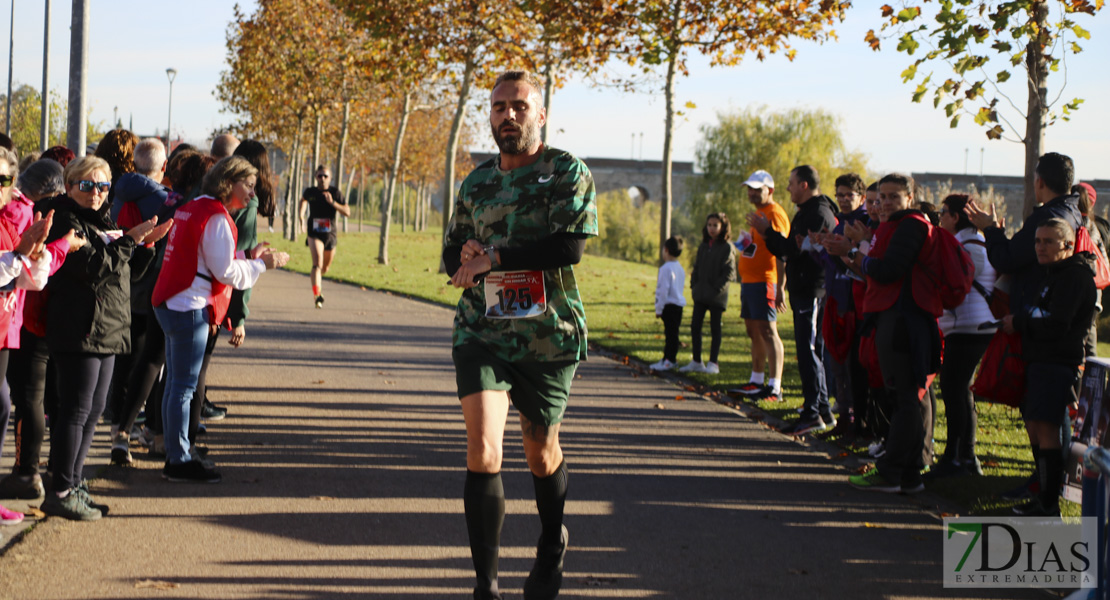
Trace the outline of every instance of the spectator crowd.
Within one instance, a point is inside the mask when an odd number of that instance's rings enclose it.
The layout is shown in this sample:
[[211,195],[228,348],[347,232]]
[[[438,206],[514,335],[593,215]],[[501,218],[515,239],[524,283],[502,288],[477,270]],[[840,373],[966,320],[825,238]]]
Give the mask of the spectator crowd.
[[[179,143],[169,155],[159,138],[140,139],[125,129],[114,129],[96,145],[94,154],[78,157],[62,145],[18,157],[10,139],[0,135],[0,336],[0,376],[6,375],[6,385],[0,386],[0,452],[7,451],[5,435],[14,417],[14,469],[0,480],[0,499],[42,499],[42,512],[71,520],[92,521],[108,513],[110,507],[92,497],[83,471],[98,421],[111,422],[111,463],[131,465],[133,447],[143,446],[150,455],[165,461],[162,477],[173,482],[217,482],[221,478],[199,437],[206,432],[205,421],[219,421],[227,412],[206,398],[205,373],[221,329],[231,330],[231,345],[243,344],[250,288],[263,271],[284,265],[289,256],[258,245],[255,231],[257,215],[274,215],[273,175],[262,143],[218,135],[209,154]],[[21,523],[23,514],[0,507],[0,524]]]
[[[929,479],[983,474],[976,450],[977,416],[974,389],[989,395],[989,384],[976,378],[978,368],[1016,381],[1019,391],[1012,404],[1020,408],[1035,465],[1030,479],[1002,496],[1026,501],[1013,508],[1020,515],[1057,515],[1071,431],[1068,411],[1077,404],[1081,371],[1086,358],[1096,356],[1096,318],[1101,309],[1100,289],[1110,283],[1104,240],[1110,239],[1110,224],[1092,211],[1097,195],[1088,183],[1074,185],[1075,169],[1070,157],[1050,152],[1040,157],[1033,180],[1037,206],[1011,237],[990,207],[965,194],[949,194],[938,207],[919,200],[913,177],[893,172],[868,185],[857,173],[840,174],[834,181],[835,200],[822,193],[820,173],[807,164],[792,169],[786,189],[795,211],[792,220],[774,197],[776,182],[765,170],[754,171],[745,183],[753,210],[746,218],[748,229],[736,235],[726,213],[709,214],[690,274],[692,361],[680,368],[678,353],[686,274],[678,260],[685,242],[674,236],[663,245],[654,312],[664,322],[665,354],[651,369],[718,374],[722,315],[727,309],[730,282],[740,281],[741,317],[751,341],[751,378],[728,394],[767,401],[781,401],[784,348],[776,326],[778,313],[791,308],[802,402],[797,419],[780,429],[795,436],[811,433],[854,445],[876,459],[874,469],[848,479],[858,489],[907,494],[921,492]],[[932,455],[938,387],[947,418],[947,443],[941,457]],[[712,338],[707,361],[702,351],[702,327],[708,311]],[[995,359],[1008,353],[1019,356],[1020,369]]]

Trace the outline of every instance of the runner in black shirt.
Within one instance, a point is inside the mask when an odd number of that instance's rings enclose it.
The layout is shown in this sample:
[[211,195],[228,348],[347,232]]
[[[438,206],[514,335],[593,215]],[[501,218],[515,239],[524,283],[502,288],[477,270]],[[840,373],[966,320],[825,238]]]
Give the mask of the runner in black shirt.
[[[320,165],[315,172],[316,187],[306,188],[302,196],[299,209],[302,221],[306,224],[307,236],[306,245],[309,246],[312,260],[311,281],[316,308],[322,308],[324,300],[321,291],[322,274],[326,273],[334,257],[337,240],[337,228],[336,217],[338,213],[346,217],[350,217],[350,209],[337,187],[330,186],[331,172],[326,166]],[[305,204],[308,210],[308,220],[305,219]]]

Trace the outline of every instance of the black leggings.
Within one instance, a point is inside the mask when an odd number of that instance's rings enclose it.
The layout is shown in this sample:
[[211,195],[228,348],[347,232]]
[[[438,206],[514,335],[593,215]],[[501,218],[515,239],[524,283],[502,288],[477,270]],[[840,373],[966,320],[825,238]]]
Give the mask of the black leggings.
[[[135,315],[133,319],[132,338],[132,360],[126,376],[122,395],[117,387],[113,392],[113,401],[118,401],[114,413],[113,424],[118,425],[120,432],[129,434],[144,404],[147,405],[147,425],[157,432],[161,432],[162,427],[161,410],[161,396],[156,396],[155,402],[148,402],[160,372],[165,362],[165,334],[152,313],[145,315]],[[133,324],[140,321],[144,324],[136,328]],[[114,375],[114,385],[119,385]]]
[[940,389],[947,416],[948,436],[943,460],[969,460],[975,457],[977,415],[974,398],[969,389],[973,374],[992,338],[992,334],[965,334],[951,334],[945,337],[944,357],[940,373]]
[[21,475],[33,475],[37,473],[46,428],[44,414],[54,414],[56,405],[56,388],[53,383],[52,365],[45,340],[24,328],[21,331],[20,348],[11,350],[8,377],[15,414],[15,472]]
[[[0,380],[0,454],[2,454],[7,430],[10,418],[12,405],[8,386],[4,385],[4,381]],[[0,350],[0,375],[6,375],[9,359],[9,348],[4,348]]]
[[679,345],[679,333],[682,317],[683,307],[675,304],[666,304],[663,308],[661,316],[663,322],[665,334],[665,343],[664,347],[663,358],[672,362],[677,362],[677,352]]
[[701,362],[702,344],[702,329],[706,311],[710,312],[710,323],[711,341],[709,362],[717,363],[722,340],[722,316],[725,308],[711,307],[705,304],[695,302],[693,308],[691,326],[692,356],[694,362]]
[[51,465],[53,472],[53,491],[58,492],[73,488],[82,481],[84,463],[92,443],[97,422],[103,412],[107,399],[115,357],[114,355],[71,352],[57,352],[51,355],[57,366],[59,401],[56,417],[51,429]]

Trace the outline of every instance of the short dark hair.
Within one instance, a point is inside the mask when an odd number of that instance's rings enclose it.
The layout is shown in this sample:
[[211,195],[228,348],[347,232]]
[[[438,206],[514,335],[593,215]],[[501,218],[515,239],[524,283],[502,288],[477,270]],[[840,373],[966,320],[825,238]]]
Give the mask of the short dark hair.
[[1053,152],[1042,155],[1038,160],[1035,171],[1049,189],[1061,195],[1069,193],[1074,180],[1074,165],[1071,157]]
[[672,236],[664,242],[664,247],[670,256],[677,258],[681,255],[685,244],[684,239],[680,236]]
[[715,212],[709,214],[706,219],[706,224],[703,228],[703,242],[708,242],[712,239],[709,234],[707,226],[709,219],[715,218],[722,222],[721,232],[715,240],[724,242],[731,239],[731,226],[727,214],[723,212]]
[[502,83],[506,81],[523,81],[532,87],[542,103],[544,95],[544,81],[534,73],[524,70],[510,70],[499,75],[491,89],[494,89]]
[[810,165],[801,165],[794,168],[791,172],[795,175],[799,182],[806,183],[811,190],[816,190],[819,188],[820,178],[816,169]]
[[971,198],[968,194],[950,194],[942,200],[943,206],[947,209],[948,213],[956,216],[957,220],[955,228],[958,231],[968,228],[975,228],[967,214],[965,209]]
[[863,179],[858,174],[852,173],[847,173],[837,177],[834,183],[834,187],[847,187],[854,192],[862,195],[865,190]]
[[923,212],[931,224],[935,227],[940,226],[940,217],[936,207],[933,203],[925,201],[919,201],[917,204],[917,209]]
[[894,184],[901,187],[908,193],[913,193],[915,186],[915,181],[911,175],[900,173],[891,173],[886,175],[879,180],[879,184]]
[[866,189],[867,192],[876,192],[878,191],[879,183],[880,182],[876,181],[868,185]]

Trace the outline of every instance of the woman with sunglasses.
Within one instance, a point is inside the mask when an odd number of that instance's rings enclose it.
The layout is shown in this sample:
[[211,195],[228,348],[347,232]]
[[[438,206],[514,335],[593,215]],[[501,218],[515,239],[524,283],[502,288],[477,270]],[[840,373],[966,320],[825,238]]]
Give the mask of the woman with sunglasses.
[[[51,261],[51,254],[43,247],[52,216],[38,220],[22,228],[7,215],[0,215],[0,334],[0,376],[5,376],[8,366],[10,343],[7,333],[13,317],[22,310],[23,289],[40,290],[45,285]],[[0,209],[12,200],[16,162],[14,152],[0,147]],[[6,386],[0,386],[0,450],[2,450],[11,410],[11,400]],[[23,515],[0,506],[0,524],[17,524],[23,520]],[[13,345],[18,348],[18,338]]]
[[87,156],[72,161],[63,171],[66,194],[46,201],[55,212],[49,241],[64,237],[72,231],[87,241],[85,246],[67,256],[66,261],[50,279],[46,313],[46,340],[57,369],[58,405],[51,427],[51,463],[53,471],[53,488],[40,507],[44,513],[73,520],[97,520],[107,511],[107,506],[92,501],[83,478],[83,467],[99,418],[105,406],[115,355],[130,352],[130,291],[131,269],[145,270],[155,253],[148,246],[165,236],[173,220],[157,226],[157,218],[141,223],[124,233],[111,221],[106,200],[110,186],[110,166],[102,158]]
[[166,456],[163,478],[176,482],[219,482],[221,477],[211,464],[201,460],[192,450],[189,434],[190,409],[211,328],[224,323],[232,290],[252,287],[264,270],[283,266],[288,260],[288,253],[270,251],[261,244],[254,247],[242,258],[236,258],[236,232],[230,213],[244,209],[254,195],[258,170],[242,156],[230,156],[219,161],[205,176],[201,187],[202,195],[180,208],[175,217],[178,223],[171,233],[160,273],[152,295],[155,315],[165,334],[167,375],[162,410]]

